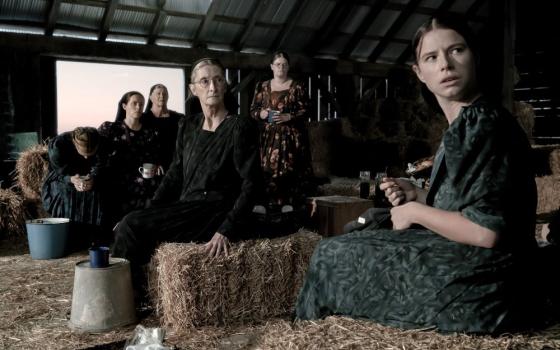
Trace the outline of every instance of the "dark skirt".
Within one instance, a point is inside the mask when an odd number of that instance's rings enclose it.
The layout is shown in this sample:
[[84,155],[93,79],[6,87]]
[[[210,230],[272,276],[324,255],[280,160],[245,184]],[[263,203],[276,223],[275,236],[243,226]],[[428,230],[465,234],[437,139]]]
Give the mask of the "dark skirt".
[[115,231],[115,240],[112,250],[112,256],[126,258],[135,266],[147,263],[155,249],[161,242],[205,242],[209,241],[223,222],[227,214],[231,210],[233,203],[225,201],[198,201],[180,202],[158,205],[147,209],[134,211],[125,216],[119,223]]
[[73,184],[60,181],[54,173],[49,173],[42,187],[42,200],[44,209],[53,217],[62,218],[69,218],[73,223],[87,224],[101,226],[106,224],[107,215],[104,203],[104,195],[97,185],[93,190],[85,192],[78,192]]
[[397,231],[381,229],[358,231],[321,241],[313,254],[305,281],[298,298],[296,308],[297,317],[301,319],[315,319],[334,314],[368,318],[387,325],[405,328],[419,328],[432,327],[445,332],[460,332],[493,333],[523,327],[522,321],[530,321],[523,306],[528,301],[514,281],[523,282],[522,276],[516,274],[511,255],[494,250],[469,246],[450,241],[428,230],[414,229]]
[[261,134],[261,162],[267,186],[265,204],[272,207],[286,205],[300,206],[304,204],[306,196],[313,195],[314,189],[312,181],[313,176],[307,134],[292,124],[266,124]]

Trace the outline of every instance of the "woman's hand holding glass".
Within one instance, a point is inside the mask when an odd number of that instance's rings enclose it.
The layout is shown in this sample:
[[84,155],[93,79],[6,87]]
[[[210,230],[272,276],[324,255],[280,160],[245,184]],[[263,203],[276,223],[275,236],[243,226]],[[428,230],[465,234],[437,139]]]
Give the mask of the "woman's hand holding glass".
[[273,121],[276,123],[283,123],[292,120],[292,115],[289,113],[279,113],[273,116]]
[[391,205],[396,206],[409,202],[416,200],[417,196],[416,187],[406,179],[393,178],[391,177],[383,178],[382,182],[379,186],[382,191],[384,191],[386,197],[391,204]]

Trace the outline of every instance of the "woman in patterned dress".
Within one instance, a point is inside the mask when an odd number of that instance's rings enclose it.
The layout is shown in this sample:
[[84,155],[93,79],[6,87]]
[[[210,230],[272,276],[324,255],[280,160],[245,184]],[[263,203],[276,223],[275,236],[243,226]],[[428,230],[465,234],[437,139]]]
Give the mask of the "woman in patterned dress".
[[393,206],[391,210],[376,209],[372,220],[362,227],[345,235],[322,240],[316,249],[297,302],[296,313],[300,319],[311,319],[337,314],[368,318],[384,324],[405,328],[420,328],[431,327],[444,332],[496,333],[514,330],[531,325],[541,309],[528,305],[536,299],[530,296],[529,264],[537,246],[534,237],[536,200],[535,176],[530,168],[530,146],[524,133],[514,118],[504,109],[483,99],[476,74],[477,64],[476,52],[469,29],[458,20],[434,18],[419,29],[413,41],[415,58],[414,71],[450,123],[436,156],[430,183],[431,187],[427,193],[400,179],[386,178],[380,187]]
[[117,221],[131,211],[145,207],[146,203],[153,195],[162,177],[144,178],[138,170],[144,163],[161,164],[158,132],[153,128],[145,124],[142,115],[144,100],[142,94],[136,91],[131,91],[124,94],[119,102],[115,122],[104,122],[99,128],[99,133],[108,139],[110,147],[108,162],[110,171],[115,202],[113,202],[114,210],[114,220]]
[[261,141],[260,145],[261,163],[264,172],[266,188],[266,195],[263,201],[269,211],[278,211],[289,212],[295,208],[300,209],[304,206],[306,196],[310,194],[309,186],[312,175],[311,162],[306,124],[306,113],[309,102],[307,92],[303,84],[294,80],[288,75],[289,67],[289,56],[284,52],[274,52],[270,66],[273,73],[273,79],[257,84],[251,108],[251,116],[261,124]]

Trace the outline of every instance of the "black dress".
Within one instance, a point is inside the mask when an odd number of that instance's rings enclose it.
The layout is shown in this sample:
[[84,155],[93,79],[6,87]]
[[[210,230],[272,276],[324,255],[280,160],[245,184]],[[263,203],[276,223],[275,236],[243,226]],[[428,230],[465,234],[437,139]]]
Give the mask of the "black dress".
[[379,229],[379,222],[342,236],[322,240],[314,252],[296,307],[297,316],[302,319],[313,319],[332,314],[340,314],[367,318],[386,324],[406,328],[434,327],[441,331],[450,331],[492,333],[516,329],[531,321],[531,311],[538,310],[529,304],[536,299],[530,295],[531,284],[528,272],[536,246],[534,237],[536,198],[536,189],[530,159],[530,148],[525,135],[513,117],[503,109],[495,108],[481,100],[464,108],[446,132],[436,158],[426,204],[448,211],[457,211],[473,222],[499,233],[500,237],[499,246],[490,249],[457,243],[421,227],[404,230]]
[[118,222],[124,215],[134,210],[144,208],[147,200],[151,199],[161,180],[161,176],[156,176],[150,179],[146,179],[141,176],[139,169],[144,163],[161,164],[159,135],[155,129],[145,125],[138,131],[132,130],[123,122],[105,122],[99,128],[99,133],[107,138],[109,145],[108,165],[111,175],[112,190],[114,214]]
[[259,163],[258,132],[253,120],[237,116],[230,116],[223,121],[214,132],[202,130],[203,116],[197,115],[193,117],[187,117],[180,122],[176,151],[173,161],[154,197],[152,207],[130,213],[117,225],[113,256],[128,258],[134,265],[148,262],[155,247],[161,242],[204,242],[210,240],[216,231],[234,240],[243,237],[246,221],[254,204],[254,198],[261,185],[261,172]]
[[[72,140],[72,132],[66,132],[59,135],[50,141],[48,146],[49,164],[49,171],[42,187],[42,202],[44,207],[53,217],[68,218],[75,223],[95,225],[105,225],[108,218],[105,202],[105,186],[106,182],[104,176],[106,172],[106,143],[103,138],[96,154],[86,159],[77,152]],[[83,175],[88,175],[95,181],[92,191],[82,192],[77,191],[69,179],[76,174]]]
[[154,128],[158,131],[161,144],[160,151],[161,149],[161,161],[160,163],[163,167],[165,171],[167,171],[173,159],[173,158],[177,136],[179,121],[185,117],[183,114],[170,110],[168,111],[170,116],[163,118],[158,118],[154,116],[153,112],[150,110],[143,114],[142,119],[144,124]]

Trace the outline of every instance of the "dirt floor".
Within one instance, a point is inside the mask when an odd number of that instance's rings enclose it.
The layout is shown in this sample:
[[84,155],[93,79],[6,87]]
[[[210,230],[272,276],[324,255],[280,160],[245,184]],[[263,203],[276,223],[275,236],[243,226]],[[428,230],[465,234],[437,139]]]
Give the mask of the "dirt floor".
[[[365,320],[354,320],[342,317],[330,317],[324,320],[293,323],[287,317],[270,320],[264,323],[252,325],[237,325],[230,327],[205,327],[197,329],[186,329],[180,334],[167,334],[164,344],[179,349],[393,349],[409,350],[424,349],[438,350],[449,349],[470,349],[539,350],[560,349],[560,325],[537,333],[527,334],[505,335],[497,338],[470,336],[462,334],[443,335],[430,330],[406,331],[382,326]],[[0,349],[124,349],[125,341],[133,336],[135,325],[100,334],[89,334],[74,332],[68,326],[71,308],[74,267],[77,262],[86,259],[86,252],[81,252],[61,259],[49,260],[31,260],[25,244],[0,241]],[[154,313],[146,313],[139,316],[139,323],[146,327],[158,327],[158,319]]]

